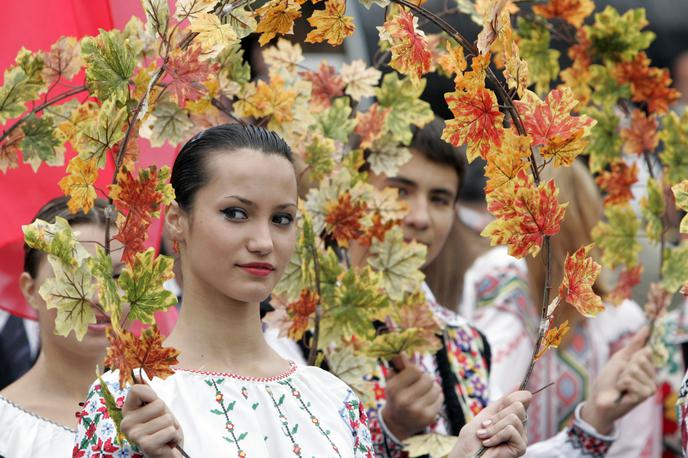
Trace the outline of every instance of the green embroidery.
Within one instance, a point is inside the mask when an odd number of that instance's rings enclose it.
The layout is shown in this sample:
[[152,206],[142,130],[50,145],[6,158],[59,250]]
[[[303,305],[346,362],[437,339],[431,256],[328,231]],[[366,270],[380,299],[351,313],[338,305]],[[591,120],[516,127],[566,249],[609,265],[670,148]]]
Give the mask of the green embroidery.
[[235,433],[235,426],[229,417],[229,412],[233,411],[236,401],[232,401],[230,404],[225,404],[223,394],[217,385],[222,383],[225,379],[209,379],[205,382],[215,389],[215,399],[221,410],[216,409],[212,409],[211,413],[223,415],[225,419],[225,428],[229,433],[231,437],[223,436],[224,439],[231,444],[235,445],[237,449],[237,456],[240,458],[245,458],[247,455],[245,451],[240,446],[239,442],[245,439],[249,434],[245,432],[241,433],[238,437]]
[[288,420],[280,408],[284,401],[285,395],[280,396],[279,401],[275,400],[272,389],[269,385],[265,385],[265,389],[272,401],[275,408],[276,408],[279,415],[279,419],[282,424],[282,432],[289,437],[293,447],[292,450],[295,455],[300,458],[302,457],[301,452],[301,448],[294,437],[298,430],[298,423],[291,428],[290,429]]

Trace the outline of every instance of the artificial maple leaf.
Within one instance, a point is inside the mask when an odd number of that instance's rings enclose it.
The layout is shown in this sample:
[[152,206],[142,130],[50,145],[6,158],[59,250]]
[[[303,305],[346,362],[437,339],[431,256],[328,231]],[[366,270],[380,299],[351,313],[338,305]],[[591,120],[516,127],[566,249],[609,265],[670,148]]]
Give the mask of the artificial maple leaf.
[[646,315],[649,320],[655,320],[661,316],[668,306],[671,300],[672,296],[671,292],[666,290],[660,283],[652,282],[649,287],[647,301],[644,307]]
[[671,80],[668,70],[650,66],[650,60],[644,52],[637,54],[633,60],[618,63],[616,67],[616,75],[617,81],[621,84],[630,84],[632,92],[632,100],[639,103],[645,102],[650,113],[666,114],[669,110],[669,106],[673,104],[680,96],[679,92],[671,87]]
[[257,25],[256,32],[261,34],[259,41],[260,45],[263,46],[272,40],[278,34],[293,34],[293,29],[294,21],[301,16],[300,4],[296,1],[284,0],[271,0],[255,11],[260,16],[260,20]]
[[53,276],[45,280],[39,289],[39,293],[46,303],[47,309],[57,309],[57,315],[55,321],[55,331],[57,335],[67,336],[73,330],[78,341],[84,338],[89,324],[96,324],[93,301],[96,295],[95,286],[91,272],[86,262],[75,265],[68,265],[55,256],[48,256],[48,260],[52,268]]
[[393,220],[385,221],[381,213],[376,211],[371,218],[371,224],[365,228],[365,232],[356,240],[359,244],[366,247],[370,247],[374,241],[382,242],[384,239],[387,232],[395,226],[402,222],[399,220]]
[[354,390],[363,403],[365,398],[371,400],[372,382],[365,380],[367,375],[373,373],[378,365],[377,361],[371,358],[356,354],[353,345],[336,345],[338,346],[326,350],[328,366],[331,373],[344,382]]
[[638,264],[637,258],[642,248],[637,239],[637,234],[639,227],[639,221],[633,209],[627,206],[612,206],[605,208],[606,221],[600,221],[592,230],[591,234],[596,245],[603,250],[602,263],[612,269],[620,265],[625,265],[628,269]]
[[416,291],[423,280],[424,276],[420,269],[425,264],[427,251],[425,246],[416,242],[405,243],[403,231],[400,227],[395,227],[386,232],[383,242],[373,244],[370,249],[370,254],[367,259],[367,263],[382,274],[383,286],[392,300],[400,300],[404,293]]
[[565,269],[563,282],[559,290],[559,294],[564,297],[565,301],[572,305],[585,317],[595,317],[599,312],[604,311],[604,305],[601,298],[593,291],[593,287],[598,277],[601,270],[601,265],[597,263],[591,258],[587,257],[593,245],[591,244],[579,249],[571,255],[567,255],[564,265]]
[[529,84],[535,84],[535,91],[540,94],[547,92],[550,88],[551,82],[557,78],[560,69],[559,62],[560,52],[555,49],[551,49],[551,39],[550,32],[546,26],[538,21],[529,20],[523,17],[519,17],[517,21],[518,28],[518,32],[520,39],[518,45],[520,57],[527,63],[528,71]]
[[315,27],[306,37],[306,42],[313,43],[319,43],[325,41],[334,46],[340,45],[346,37],[352,34],[354,30],[353,18],[344,15],[346,8],[346,4],[345,0],[327,0],[325,3],[325,9],[314,11],[308,21],[311,26]]
[[422,127],[433,119],[434,115],[429,104],[419,98],[425,88],[425,82],[414,84],[410,78],[399,79],[398,73],[390,72],[384,76],[381,86],[377,88],[375,94],[378,104],[382,107],[391,108],[387,121],[387,125],[393,136],[395,143],[409,144],[413,136],[411,125]]
[[205,56],[210,58],[217,57],[224,48],[234,43],[239,41],[239,37],[231,24],[223,24],[217,15],[205,12],[200,12],[189,19],[190,23],[188,27],[189,31],[197,34],[194,43],[198,43]]
[[563,337],[569,332],[570,328],[568,324],[568,320],[565,320],[559,327],[555,327],[548,330],[545,335],[544,340],[541,347],[539,351],[535,356],[536,361],[542,357],[550,348],[558,348],[561,344]]
[[134,383],[132,375],[135,369],[145,372],[149,379],[156,377],[164,379],[175,373],[170,367],[177,364],[179,351],[173,348],[162,346],[164,338],[160,333],[157,326],[145,329],[139,337],[127,330],[115,331],[108,327],[107,334],[110,345],[107,350],[104,364],[112,370],[119,370],[119,382],[121,387]]
[[118,107],[114,99],[109,99],[101,106],[97,116],[85,121],[83,126],[79,127],[76,139],[75,149],[78,151],[80,157],[85,160],[96,159],[98,167],[104,167],[106,160],[108,151],[118,142],[124,137],[124,128],[126,124],[127,116],[126,107]]
[[457,437],[452,435],[446,435],[434,433],[415,435],[403,441],[404,451],[408,454],[409,458],[413,458],[425,456],[438,457],[447,457],[457,443]]
[[369,150],[370,153],[366,159],[372,172],[379,175],[394,176],[398,173],[399,168],[410,160],[412,155],[409,147],[399,145],[395,143],[392,135],[388,133],[373,142]]
[[516,178],[520,171],[525,169],[529,166],[527,160],[530,155],[530,149],[531,139],[527,136],[521,136],[512,129],[505,129],[502,145],[489,151],[487,157],[487,163],[485,167],[485,174],[487,181],[484,192],[488,193],[510,183]]
[[664,253],[664,261],[661,270],[662,277],[661,284],[663,288],[672,293],[679,290],[686,281],[688,274],[688,244],[683,243],[677,247],[667,248]]
[[663,127],[660,133],[660,138],[663,144],[663,150],[660,157],[663,165],[666,179],[668,184],[672,185],[682,182],[688,175],[688,141],[688,110],[684,110],[683,114],[680,116],[673,111],[663,118]]
[[503,130],[502,126],[504,115],[500,112],[495,94],[491,91],[483,87],[469,92],[461,90],[451,93],[445,94],[445,98],[454,118],[446,122],[441,138],[455,146],[460,146],[467,142],[467,158],[470,163],[478,156],[486,157],[490,149],[501,145]]
[[74,267],[81,263],[90,256],[83,246],[77,241],[74,232],[69,224],[64,218],[57,216],[53,225],[37,218],[32,224],[21,226],[24,233],[24,240],[27,246],[38,250],[55,257],[65,264]]
[[[672,186],[671,190],[672,189],[677,207],[685,211],[688,211],[688,180],[683,180],[682,182],[676,185]],[[680,224],[680,228],[679,229],[681,233],[688,233],[688,215],[683,217],[683,218]]]
[[359,59],[347,64],[343,64],[341,70],[340,74],[343,81],[346,86],[345,93],[356,101],[360,101],[363,97],[369,97],[375,95],[375,90],[381,76],[381,72],[373,67],[366,67],[365,62]]
[[639,265],[629,269],[625,268],[620,272],[615,289],[608,295],[606,299],[613,304],[619,304],[625,300],[631,299],[633,288],[641,282],[641,275],[643,271],[643,265]]
[[317,128],[322,134],[337,141],[344,143],[348,140],[356,125],[356,121],[350,117],[352,110],[348,97],[341,97],[334,100],[331,107],[318,114],[317,119]]
[[366,203],[362,201],[356,201],[352,202],[352,196],[348,193],[341,194],[338,200],[332,203],[327,210],[325,218],[326,229],[337,242],[340,246],[347,247],[350,241],[359,238],[363,233],[363,228],[361,220],[366,213],[367,207]]
[[293,110],[297,95],[296,91],[286,88],[283,78],[275,75],[268,84],[263,81],[258,81],[255,93],[251,95],[247,98],[245,103],[237,107],[245,116],[253,116],[258,118],[270,116],[278,123],[285,123],[293,120],[294,115]]
[[163,100],[156,103],[153,111],[149,116],[141,130],[141,135],[150,140],[151,146],[156,147],[162,146],[166,142],[175,147],[180,143],[188,138],[194,127],[188,111],[172,101]]
[[[115,427],[116,436],[115,439],[115,443],[122,444],[122,442],[125,438],[121,430],[121,422],[123,418],[122,410],[122,406],[117,403],[113,394],[97,369],[98,380],[100,383],[100,389],[99,391],[103,399],[107,412]],[[116,448],[111,451],[116,451]],[[108,451],[107,449],[103,451]]]
[[457,78],[460,78],[467,67],[467,62],[464,55],[463,48],[460,46],[453,46],[450,40],[447,40],[445,45],[446,49],[446,52],[437,57],[437,62],[441,69],[449,75],[455,74]]
[[300,73],[300,75],[305,81],[310,81],[312,85],[311,102],[320,108],[327,108],[331,106],[333,99],[343,96],[345,84],[341,76],[337,74],[336,69],[328,64],[326,61],[322,61],[318,72],[309,71]]
[[95,200],[97,196],[95,188],[95,182],[98,176],[98,169],[96,159],[82,160],[79,156],[75,156],[69,163],[67,167],[68,175],[61,179],[58,184],[64,193],[69,196],[68,207],[71,213],[75,213],[81,210],[86,214],[92,209]]
[[640,202],[640,210],[646,225],[645,232],[649,240],[660,243],[664,232],[664,222],[666,211],[666,206],[664,189],[664,185],[655,179],[649,178],[646,183],[647,187],[647,194],[643,196]]
[[170,257],[161,255],[156,257],[154,248],[150,248],[144,252],[136,254],[132,263],[124,267],[118,280],[118,286],[123,292],[123,301],[129,304],[128,318],[150,324],[154,322],[154,312],[163,311],[177,303],[176,295],[162,287],[164,282],[174,277],[172,270],[174,261]]
[[378,139],[384,134],[386,126],[386,122],[388,115],[391,110],[388,108],[382,108],[375,102],[366,113],[357,112],[356,117],[356,124],[355,133],[361,137],[360,143],[360,147],[365,149],[371,147],[374,141]]
[[413,82],[418,82],[424,73],[430,71],[431,59],[431,54],[426,37],[424,32],[418,28],[417,18],[409,11],[402,10],[378,28],[381,41],[389,43],[392,55],[390,66],[401,73],[409,76]]
[[87,259],[88,265],[96,282],[97,286],[99,303],[105,313],[109,316],[114,327],[119,330],[120,324],[120,311],[121,300],[116,281],[114,277],[113,258],[100,246],[96,246],[96,255]]
[[21,151],[20,145],[23,138],[23,132],[19,129],[14,129],[9,135],[0,145],[0,170],[2,173],[6,173],[8,169],[12,169],[18,167],[18,158]]
[[637,165],[634,163],[629,167],[625,161],[616,161],[611,166],[611,171],[603,171],[596,179],[596,183],[606,194],[604,201],[604,205],[617,205],[626,203],[632,200],[633,196],[632,189],[632,185],[638,181],[638,174]]
[[646,116],[642,110],[635,109],[632,114],[631,125],[629,128],[622,128],[620,135],[624,143],[624,150],[629,153],[642,154],[646,152],[650,153],[654,151],[658,145],[659,139],[657,130],[658,126],[656,115]]
[[375,337],[368,345],[364,347],[363,353],[372,358],[378,358],[382,360],[390,360],[403,353],[409,354],[420,353],[434,353],[440,345],[438,339],[428,340],[422,329],[416,328],[410,328],[406,329],[398,330],[383,333]]
[[310,289],[305,289],[301,291],[299,299],[286,305],[286,310],[291,322],[287,332],[287,337],[293,340],[297,341],[302,338],[304,333],[310,326],[312,317],[320,300],[317,294]]
[[535,257],[540,250],[545,236],[553,235],[559,232],[560,225],[564,215],[567,204],[558,204],[558,191],[552,179],[535,187],[532,179],[525,170],[521,170],[509,186],[503,186],[487,195],[488,209],[496,218],[485,227],[481,235],[491,238],[491,244],[506,244],[509,249],[509,254],[516,257],[522,257],[529,253]]
[[525,129],[532,138],[534,146],[543,145],[543,155],[545,152],[555,158],[555,164],[570,165],[575,157],[583,152],[587,144],[582,138],[586,135],[595,124],[594,120],[585,115],[575,116],[569,113],[579,104],[568,87],[561,89],[554,89],[547,96],[543,103],[535,93],[527,90],[521,100],[514,102],[522,118]]
[[289,74],[294,74],[304,58],[301,47],[298,43],[292,43],[286,39],[280,38],[275,45],[265,49],[262,54],[266,65],[269,67],[271,74],[283,71]]
[[81,56],[84,61],[86,69],[86,77],[89,85],[100,100],[105,101],[112,98],[122,102],[127,100],[130,79],[136,66],[133,50],[127,40],[123,39],[122,32],[117,30],[105,31],[101,29],[98,37],[85,37],[81,42]]
[[421,292],[406,293],[403,300],[395,304],[391,314],[395,327],[402,329],[408,329],[413,328],[421,330],[423,335],[427,341],[434,341],[442,332],[442,328],[426,298],[425,294]]
[[51,47],[50,51],[46,54],[44,60],[43,77],[48,84],[53,84],[59,79],[70,80],[81,70],[82,62],[80,56],[80,47],[78,41],[73,37],[61,37]]
[[482,55],[488,52],[492,44],[497,38],[499,34],[499,19],[504,11],[508,18],[508,13],[504,10],[509,0],[491,0],[489,12],[483,16],[483,27],[477,38],[477,46],[478,50]]
[[172,53],[168,61],[165,82],[167,85],[167,90],[175,94],[177,101],[180,106],[184,106],[187,100],[198,100],[206,92],[206,88],[202,83],[208,79],[214,69],[210,64],[200,61],[201,49],[198,45],[189,49]]
[[590,42],[589,49],[590,54],[603,60],[615,62],[632,60],[641,51],[647,48],[655,38],[655,33],[643,30],[648,24],[644,8],[638,8],[630,9],[621,16],[615,8],[609,5],[602,12],[594,14],[595,22],[590,26],[585,26],[585,30]]
[[37,117],[32,113],[21,126],[23,136],[20,143],[24,162],[29,164],[35,172],[43,162],[49,165],[61,165],[64,161],[64,145],[62,141],[59,137],[59,131],[55,128],[54,121],[48,116]]
[[595,10],[595,4],[590,0],[548,0],[547,4],[541,4],[533,5],[533,12],[547,19],[559,18],[573,25],[574,27],[579,28],[583,25],[584,20]]

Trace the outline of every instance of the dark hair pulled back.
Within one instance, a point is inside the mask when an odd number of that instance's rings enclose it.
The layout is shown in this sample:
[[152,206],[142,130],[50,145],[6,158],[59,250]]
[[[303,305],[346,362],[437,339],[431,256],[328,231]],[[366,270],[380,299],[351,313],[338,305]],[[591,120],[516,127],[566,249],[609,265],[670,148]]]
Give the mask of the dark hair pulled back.
[[[72,226],[80,224],[95,224],[105,228],[106,220],[105,212],[108,206],[108,202],[103,199],[95,199],[93,208],[87,214],[80,211],[72,214],[68,207],[69,196],[62,196],[51,200],[42,207],[34,217],[32,222],[39,219],[47,222],[53,224],[57,217],[62,217]],[[32,278],[36,278],[39,265],[43,258],[44,253],[25,244],[24,247],[24,272],[27,272]],[[114,217],[111,222],[114,226]]]
[[206,129],[187,141],[178,154],[174,163],[171,176],[171,184],[175,191],[175,199],[183,210],[188,211],[192,210],[195,194],[210,180],[206,164],[211,153],[222,151],[230,151],[245,148],[257,150],[267,154],[275,154],[283,157],[293,163],[291,149],[283,139],[274,132],[258,126],[252,125],[235,123],[216,126]]

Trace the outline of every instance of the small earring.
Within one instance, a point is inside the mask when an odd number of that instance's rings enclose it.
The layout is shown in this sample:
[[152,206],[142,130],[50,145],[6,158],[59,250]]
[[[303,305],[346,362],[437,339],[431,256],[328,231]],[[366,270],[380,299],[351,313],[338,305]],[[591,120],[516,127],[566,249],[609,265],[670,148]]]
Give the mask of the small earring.
[[174,240],[172,245],[172,249],[175,254],[179,254],[179,242],[176,240]]

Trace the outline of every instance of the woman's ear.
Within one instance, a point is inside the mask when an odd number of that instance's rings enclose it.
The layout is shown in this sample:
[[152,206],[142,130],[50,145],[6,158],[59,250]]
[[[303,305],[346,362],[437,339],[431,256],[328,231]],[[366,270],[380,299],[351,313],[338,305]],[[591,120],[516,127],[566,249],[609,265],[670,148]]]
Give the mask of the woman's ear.
[[37,309],[39,308],[39,304],[37,302],[37,296],[38,292],[36,283],[29,273],[23,272],[19,278],[19,286],[22,293],[26,301],[32,308]]
[[186,231],[188,222],[185,212],[181,209],[176,201],[173,201],[169,206],[165,214],[165,229],[171,240],[178,243],[184,241],[184,235]]

